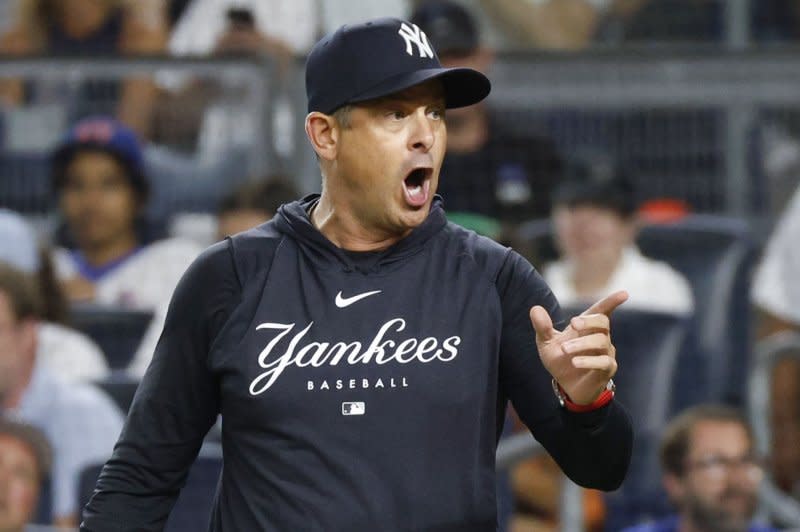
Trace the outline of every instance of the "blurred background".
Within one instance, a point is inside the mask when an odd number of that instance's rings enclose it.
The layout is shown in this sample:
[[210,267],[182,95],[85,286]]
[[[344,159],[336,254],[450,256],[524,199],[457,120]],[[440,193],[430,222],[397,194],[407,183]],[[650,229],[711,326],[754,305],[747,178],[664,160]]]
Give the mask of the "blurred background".
[[[487,102],[448,113],[448,148],[439,188],[451,220],[517,249],[539,269],[569,316],[613,289],[628,288],[632,298],[611,320],[620,363],[617,396],[630,408],[637,434],[631,470],[623,487],[610,495],[581,489],[566,481],[510,410],[498,449],[498,526],[502,531],[672,530],[691,521],[694,530],[763,530],[800,528],[800,131],[800,0],[0,0],[0,374],[0,453],[30,467],[27,477],[0,476],[0,484],[17,482],[25,498],[0,488],[0,523],[75,526],[152,353],[172,290],[187,266],[208,244],[264,222],[284,203],[320,189],[319,168],[305,137],[304,56],[317,39],[341,25],[379,16],[400,16],[420,26],[445,66],[466,65],[487,73],[494,87]],[[172,517],[169,530],[204,530],[222,459],[217,428],[210,433]]]

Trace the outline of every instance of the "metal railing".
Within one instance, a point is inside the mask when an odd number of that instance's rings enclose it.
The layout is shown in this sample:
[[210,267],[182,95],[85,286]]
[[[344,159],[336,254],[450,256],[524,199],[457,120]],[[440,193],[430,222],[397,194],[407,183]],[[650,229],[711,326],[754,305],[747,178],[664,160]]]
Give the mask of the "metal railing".
[[[759,163],[753,160],[752,150],[754,129],[761,125],[761,111],[776,109],[796,111],[800,109],[800,94],[795,89],[800,81],[800,59],[795,48],[735,51],[706,46],[702,47],[649,50],[630,49],[572,54],[539,54],[511,52],[500,54],[490,73],[493,84],[491,100],[499,109],[536,111],[533,115],[569,110],[580,116],[608,110],[611,117],[634,111],[682,112],[685,118],[697,118],[696,141],[709,143],[696,155],[698,168],[706,158],[718,156],[723,160],[716,177],[722,188],[721,198],[709,206],[734,215],[755,215],[767,206],[754,204],[752,168]],[[702,124],[713,121],[720,138],[707,139]],[[602,139],[610,144],[636,142],[636,138],[609,138]],[[526,123],[523,127],[540,129],[545,134],[552,133],[546,125]],[[674,155],[666,145],[663,156],[667,160]],[[622,152],[627,151],[625,145],[616,147]],[[698,186],[696,182],[688,182],[686,186]],[[713,116],[698,113],[714,111]],[[616,129],[610,136],[621,133]]]
[[223,82],[227,80],[237,80],[237,84],[247,86],[243,94],[237,94],[240,103],[248,108],[251,116],[259,118],[254,121],[256,133],[250,154],[252,170],[263,170],[272,153],[270,128],[272,117],[273,103],[277,90],[277,82],[272,63],[267,60],[242,58],[109,57],[98,56],[62,57],[20,57],[0,56],[0,80],[16,79],[34,83],[41,82],[75,84],[91,81],[119,81],[133,77],[151,78],[155,81],[169,77],[182,80],[202,79]]

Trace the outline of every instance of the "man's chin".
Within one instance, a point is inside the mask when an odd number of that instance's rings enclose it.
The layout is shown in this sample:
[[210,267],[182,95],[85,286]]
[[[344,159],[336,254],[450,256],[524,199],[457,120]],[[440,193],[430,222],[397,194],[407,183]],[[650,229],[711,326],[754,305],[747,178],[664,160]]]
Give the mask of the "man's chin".
[[402,217],[403,225],[408,229],[412,230],[422,224],[428,216],[430,209],[430,201],[424,205],[417,207],[413,207],[407,206]]

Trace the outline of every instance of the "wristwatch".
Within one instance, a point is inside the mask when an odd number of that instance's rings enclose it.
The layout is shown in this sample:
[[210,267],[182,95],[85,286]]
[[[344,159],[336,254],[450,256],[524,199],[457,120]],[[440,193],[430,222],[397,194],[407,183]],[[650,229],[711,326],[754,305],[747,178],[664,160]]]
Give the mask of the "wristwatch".
[[574,412],[586,412],[598,409],[606,405],[613,399],[616,390],[616,386],[613,379],[609,379],[604,390],[592,404],[580,405],[573,402],[556,380],[555,378],[552,378],[551,383],[553,391],[558,401],[560,406]]

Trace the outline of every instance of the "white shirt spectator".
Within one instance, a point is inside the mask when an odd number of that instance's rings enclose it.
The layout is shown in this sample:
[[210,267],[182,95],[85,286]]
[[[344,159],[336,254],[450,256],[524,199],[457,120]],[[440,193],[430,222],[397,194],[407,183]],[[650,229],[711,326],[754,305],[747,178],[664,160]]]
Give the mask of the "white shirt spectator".
[[773,315],[800,325],[800,283],[796,280],[800,270],[800,248],[797,244],[800,233],[800,187],[798,187],[785,209],[768,243],[760,264],[756,270],[752,290],[752,299],[755,304]]
[[44,322],[39,325],[37,336],[37,359],[42,361],[49,371],[65,380],[72,382],[85,382],[102,379],[108,375],[109,369],[102,351],[90,338],[79,332],[55,323]]
[[51,476],[54,517],[61,517],[80,514],[77,491],[81,472],[86,466],[104,462],[110,457],[123,425],[123,416],[111,399],[90,385],[69,383],[60,379],[46,368],[43,361],[37,359],[29,386],[25,391],[18,407],[11,415],[40,429],[45,433],[53,449],[53,466]]
[[322,33],[326,34],[337,29],[344,24],[352,24],[380,17],[394,17],[404,19],[410,16],[412,6],[410,0],[372,0],[368,2],[355,2],[351,0],[317,0],[320,4],[319,8],[321,13],[322,27]]
[[577,297],[572,281],[572,265],[562,260],[554,262],[545,267],[543,277],[559,301],[562,306],[578,306],[593,302],[618,290],[626,290],[629,294],[629,298],[623,307],[627,309],[650,311],[683,315],[691,313],[694,305],[691,289],[686,279],[666,263],[644,257],[636,247],[631,246],[625,250],[621,261],[604,288],[587,300]]
[[[164,301],[169,299],[181,276],[192,261],[198,256],[202,249],[193,242],[176,239],[165,239],[143,247],[128,257],[97,279],[88,279],[95,283],[96,291],[95,304],[121,307],[136,310],[155,311]],[[65,280],[81,275],[80,262],[74,253],[68,250],[60,248],[54,251],[54,262],[57,278]]]
[[[148,331],[129,368],[133,375],[141,376],[149,363],[154,345],[150,337],[158,338],[163,327],[165,314],[159,311],[166,307],[178,282],[189,265],[203,249],[192,241],[178,239],[165,239],[143,247],[100,278],[94,279],[96,288],[96,304],[154,312],[154,317],[148,327]],[[63,249],[57,249],[54,253],[54,262],[57,276],[61,279],[69,279],[79,274],[79,265],[73,252]]]
[[224,31],[228,22],[226,14],[230,7],[249,9],[254,16],[256,27],[263,34],[281,40],[296,53],[301,55],[307,52],[316,40],[317,29],[317,11],[314,0],[194,0],[186,9],[176,24],[168,44],[168,51],[174,55],[207,55],[211,53],[217,41]]

